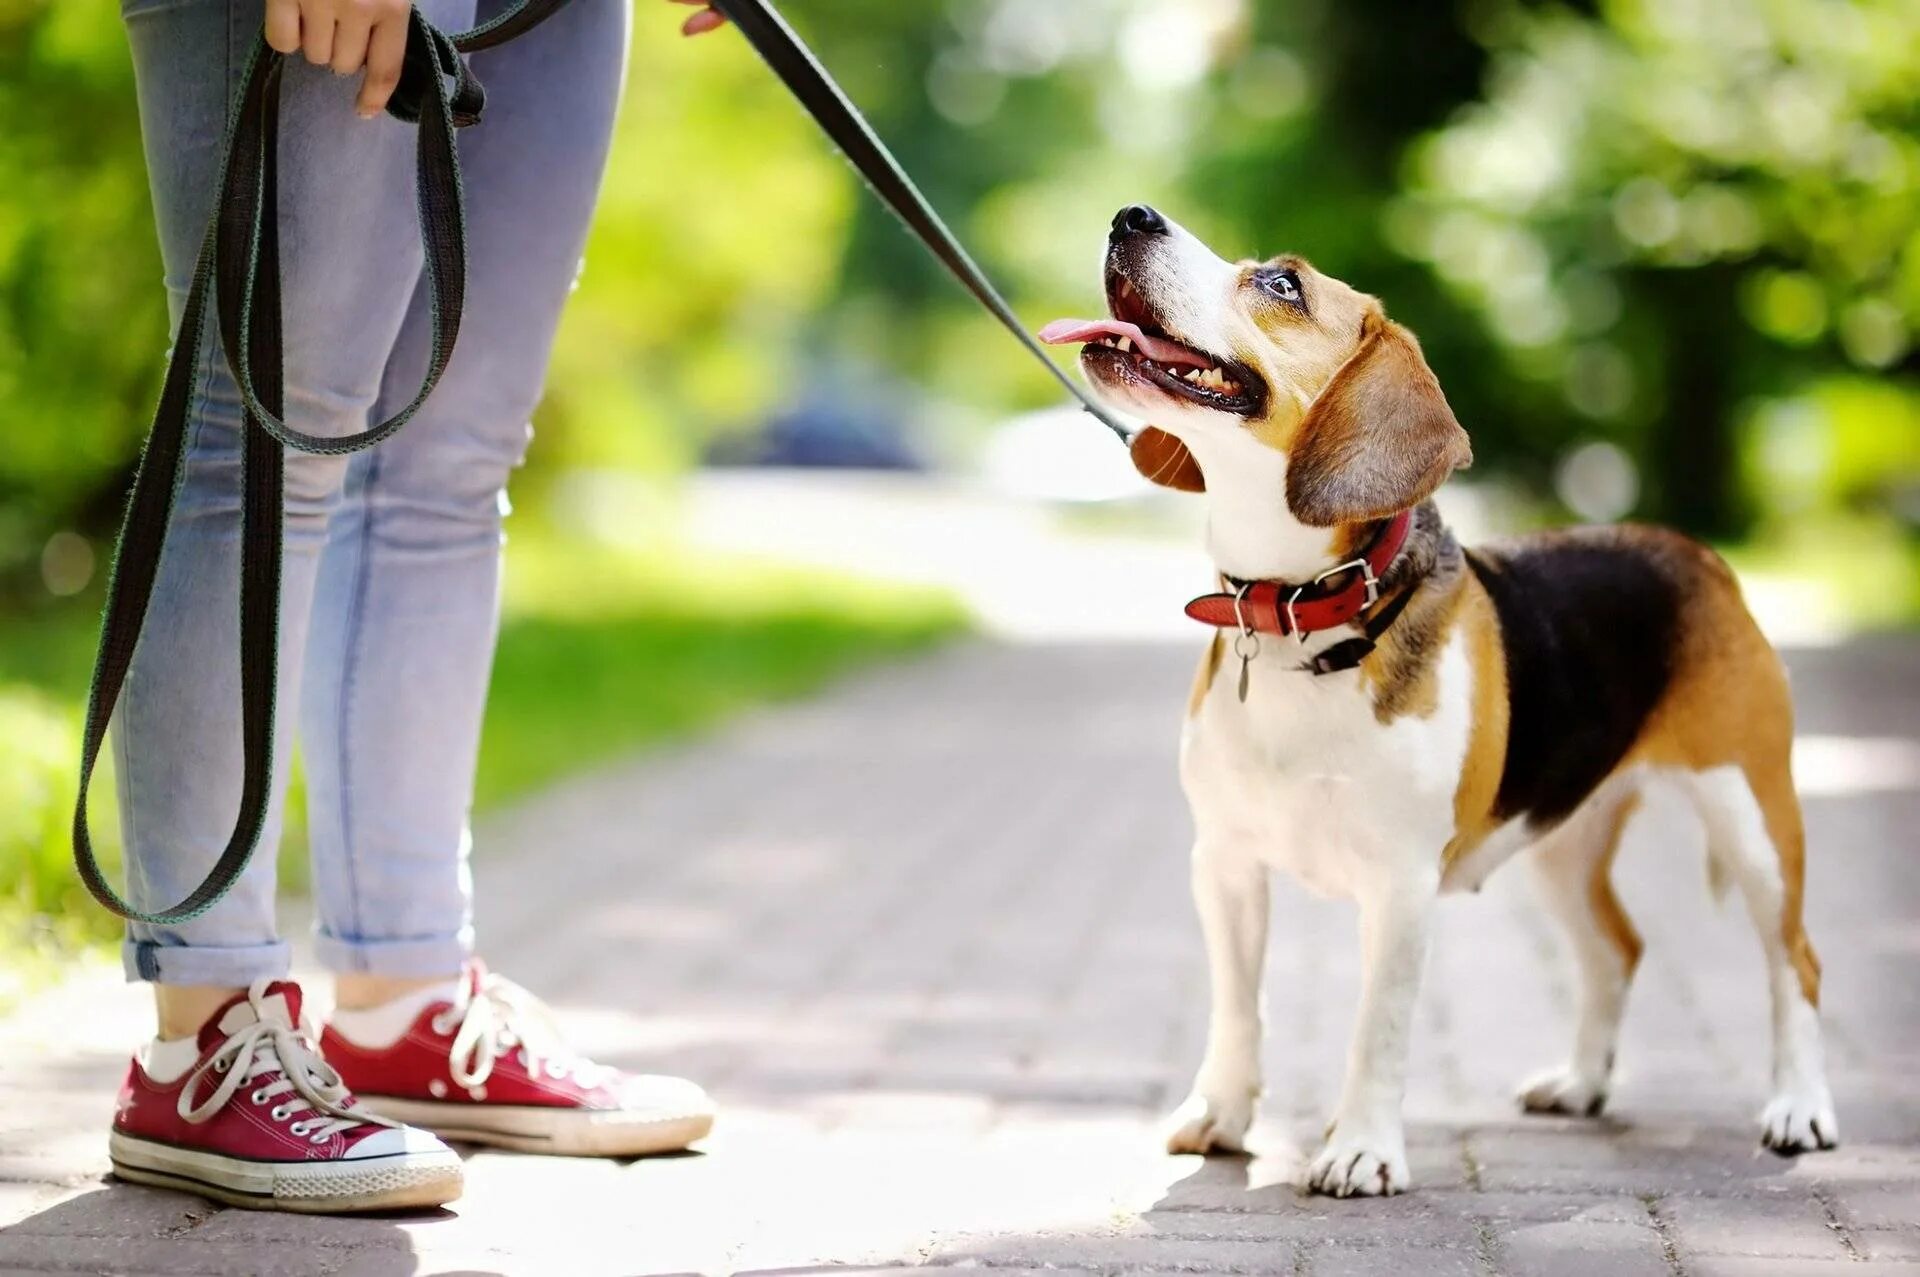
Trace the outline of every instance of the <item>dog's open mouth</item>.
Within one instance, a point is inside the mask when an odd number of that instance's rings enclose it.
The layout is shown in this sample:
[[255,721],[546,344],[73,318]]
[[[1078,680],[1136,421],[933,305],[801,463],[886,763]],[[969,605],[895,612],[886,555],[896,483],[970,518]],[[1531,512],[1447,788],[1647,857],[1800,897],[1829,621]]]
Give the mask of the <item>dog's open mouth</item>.
[[1156,320],[1149,306],[1125,275],[1115,271],[1108,277],[1108,300],[1112,318],[1091,320],[1063,319],[1052,321],[1039,332],[1040,339],[1050,344],[1083,344],[1081,358],[1090,375],[1142,381],[1171,396],[1221,411],[1244,416],[1256,414],[1265,390],[1258,377],[1237,363],[1202,352],[1171,337]]

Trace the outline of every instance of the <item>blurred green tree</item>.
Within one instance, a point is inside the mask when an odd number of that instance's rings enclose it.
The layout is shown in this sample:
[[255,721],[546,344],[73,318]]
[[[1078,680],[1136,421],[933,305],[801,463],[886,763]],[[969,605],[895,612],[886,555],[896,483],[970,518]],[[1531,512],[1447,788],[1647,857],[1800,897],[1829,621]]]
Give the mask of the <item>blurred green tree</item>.
[[78,523],[92,529],[112,521],[143,430],[167,351],[167,315],[133,102],[132,73],[114,6],[0,0],[0,275],[0,581],[0,585],[33,575],[51,533]]
[[[1061,6],[1022,0],[793,0],[784,6],[1019,307],[1033,321],[1097,304],[1096,254],[1111,210],[1136,199],[1157,203],[1231,254],[1297,250],[1387,301],[1419,333],[1476,443],[1480,470],[1543,493],[1596,443],[1639,480],[1638,512],[1715,534],[1742,531],[1753,517],[1887,503],[1920,464],[1913,326],[1920,317],[1919,0],[1604,0],[1574,7],[1507,0],[1412,6],[1394,1],[1084,0]],[[638,5],[633,70],[602,212],[558,350],[528,483],[573,466],[685,467],[715,432],[746,427],[842,368],[910,388],[901,401],[959,447],[968,427],[1056,399],[1057,389],[870,199],[742,42],[727,35],[680,41],[672,5]],[[110,528],[160,373],[165,326],[124,38],[107,6],[0,0],[0,423],[0,581],[78,576],[74,529],[96,540]]]
[[[1612,440],[1640,459],[1647,513],[1714,535],[1742,533],[1767,493],[1740,484],[1742,405],[1858,374],[1898,389],[1893,400],[1912,404],[1917,388],[1913,335],[1920,324],[1920,9],[1913,0],[1607,0],[1593,19],[1552,7],[1483,6],[1474,34],[1494,52],[1484,94],[1409,150],[1402,195],[1385,212],[1394,247],[1430,266],[1496,340],[1512,377],[1570,408],[1573,429]],[[1898,444],[1853,451],[1882,484],[1920,473],[1920,438],[1909,411],[1881,415]],[[1568,433],[1537,420],[1501,445],[1517,452],[1564,442]],[[1813,428],[1838,443],[1850,429],[1819,411]]]

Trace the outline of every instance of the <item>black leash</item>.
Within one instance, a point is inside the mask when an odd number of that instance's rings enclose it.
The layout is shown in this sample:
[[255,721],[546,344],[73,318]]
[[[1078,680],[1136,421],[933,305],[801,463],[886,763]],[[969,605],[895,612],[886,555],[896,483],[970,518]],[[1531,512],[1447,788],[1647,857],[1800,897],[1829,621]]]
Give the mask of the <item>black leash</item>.
[[[127,919],[166,925],[196,918],[226,894],[250,861],[263,827],[272,774],[282,530],[284,448],[339,455],[369,447],[404,426],[434,389],[454,349],[465,300],[466,234],[455,129],[479,121],[485,93],[460,56],[510,41],[560,10],[568,0],[523,0],[487,23],[458,35],[441,32],[413,10],[401,79],[388,113],[418,126],[416,197],[428,281],[433,340],[429,365],[418,392],[394,417],[348,437],[324,438],[297,431],[285,421],[276,165],[282,58],[258,38],[229,115],[217,208],[200,249],[155,416],[141,457],[116,549],[84,730],[73,834],[76,868],[89,891],[105,908]],[[204,880],[174,907],[142,912],[123,900],[105,879],[89,837],[87,803],[91,778],[145,620],[184,470],[187,430],[209,301],[243,402],[240,636],[243,772],[239,810],[226,846]]]
[[[486,95],[459,55],[501,45],[546,20],[568,0],[523,0],[494,19],[465,33],[445,34],[413,10],[402,76],[387,112],[418,127],[416,198],[428,280],[432,355],[418,391],[395,416],[347,437],[322,437],[302,432],[284,421],[284,372],[277,206],[277,139],[283,58],[258,38],[229,117],[217,207],[199,251],[180,325],[116,547],[84,730],[73,840],[77,872],[96,901],[123,918],[168,926],[200,916],[225,895],[242,874],[257,847],[270,795],[276,692],[285,449],[335,456],[371,447],[406,425],[435,387],[453,351],[464,307],[467,236],[454,130],[479,122]],[[183,474],[192,395],[209,301],[243,404],[240,644],[243,772],[239,808],[227,844],[203,880],[177,905],[149,912],[133,908],[106,880],[91,842],[86,810],[92,776],[144,624]],[[809,50],[765,0],[716,0],[716,6],[732,21],[882,198],[975,298],[1006,327],[1093,416],[1126,442],[1130,433],[1049,359]]]
[[711,0],[712,6],[732,22],[875,192],[977,301],[1038,359],[1069,394],[1124,442],[1130,441],[1131,430],[1103,407],[1054,362],[1022,324],[828,72],[768,0]]

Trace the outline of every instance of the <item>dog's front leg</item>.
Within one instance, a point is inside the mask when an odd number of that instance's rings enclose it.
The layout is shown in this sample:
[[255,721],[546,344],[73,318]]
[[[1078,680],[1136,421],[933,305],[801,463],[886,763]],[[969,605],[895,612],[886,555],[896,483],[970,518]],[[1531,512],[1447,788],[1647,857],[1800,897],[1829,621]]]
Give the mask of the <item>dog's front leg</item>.
[[1364,884],[1359,894],[1360,932],[1365,966],[1364,986],[1341,1100],[1324,1147],[1309,1167],[1307,1181],[1312,1190],[1337,1196],[1397,1194],[1409,1186],[1401,1112],[1412,1018],[1428,941],[1429,920],[1438,889],[1435,873],[1401,871]]
[[1192,861],[1192,889],[1201,922],[1210,968],[1211,1008],[1206,1050],[1191,1093],[1169,1120],[1167,1142],[1169,1152],[1188,1153],[1242,1149],[1261,1089],[1259,1053],[1261,1035],[1260,984],[1267,935],[1269,898],[1266,866],[1256,858],[1204,840],[1195,844]]

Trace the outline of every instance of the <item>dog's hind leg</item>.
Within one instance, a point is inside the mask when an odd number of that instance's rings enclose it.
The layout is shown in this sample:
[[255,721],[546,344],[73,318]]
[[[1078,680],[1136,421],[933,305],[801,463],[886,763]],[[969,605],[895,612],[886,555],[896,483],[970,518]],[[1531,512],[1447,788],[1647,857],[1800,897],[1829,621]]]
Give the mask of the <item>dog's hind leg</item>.
[[1170,1152],[1189,1153],[1242,1149],[1261,1089],[1259,1053],[1262,1030],[1260,987],[1267,937],[1269,905],[1268,869],[1261,861],[1203,841],[1196,842],[1192,859],[1192,886],[1209,961],[1211,1004],[1206,1050],[1191,1093],[1167,1122],[1167,1146]]
[[1745,766],[1725,765],[1693,774],[1691,791],[1706,826],[1709,852],[1740,887],[1761,941],[1768,971],[1773,1033],[1772,1095],[1761,1116],[1762,1143],[1778,1152],[1789,1153],[1832,1147],[1837,1141],[1837,1123],[1826,1078],[1818,1013],[1820,966],[1803,926],[1804,830],[1784,748]]
[[1611,870],[1621,835],[1640,801],[1639,789],[1628,781],[1598,794],[1532,851],[1531,860],[1545,901],[1568,935],[1578,972],[1578,1023],[1569,1063],[1532,1078],[1523,1086],[1518,1099],[1528,1112],[1597,1116],[1604,1107],[1612,1074],[1618,1034],[1631,978],[1642,953],[1642,942],[1613,889]]

